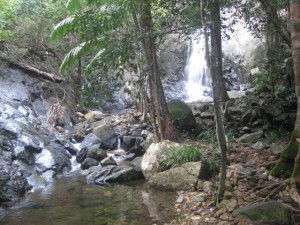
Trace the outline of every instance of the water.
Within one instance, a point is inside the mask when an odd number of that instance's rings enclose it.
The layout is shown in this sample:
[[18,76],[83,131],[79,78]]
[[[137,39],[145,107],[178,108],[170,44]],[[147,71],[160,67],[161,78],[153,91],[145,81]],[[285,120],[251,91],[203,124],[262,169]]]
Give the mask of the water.
[[207,67],[205,57],[204,38],[201,38],[199,31],[190,36],[190,42],[188,46],[188,60],[185,69],[185,77],[187,78],[185,86],[185,91],[186,89],[187,96],[185,100],[187,102],[191,102],[199,100],[207,102],[212,100],[211,93],[212,89],[209,81]]
[[[162,224],[170,222],[175,216],[173,205],[176,198],[176,193],[168,192],[163,192],[151,189],[142,181],[137,181],[124,184],[117,184],[104,186],[90,185],[85,185],[85,177],[75,176],[59,178],[43,189],[38,189],[33,192],[28,194],[25,198],[13,207],[5,210],[0,220],[0,224],[11,225],[93,225],[142,225]],[[0,207],[0,217],[2,211]]]

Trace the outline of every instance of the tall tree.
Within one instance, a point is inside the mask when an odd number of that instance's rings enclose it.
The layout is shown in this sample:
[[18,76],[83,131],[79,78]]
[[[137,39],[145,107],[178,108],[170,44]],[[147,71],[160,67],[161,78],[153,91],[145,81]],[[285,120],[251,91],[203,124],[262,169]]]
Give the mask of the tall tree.
[[171,118],[169,113],[165,96],[160,76],[156,52],[156,36],[155,32],[153,28],[153,22],[151,10],[151,1],[147,0],[139,0],[138,8],[140,12],[139,23],[139,31],[141,31],[141,40],[149,70],[149,81],[151,97],[154,104],[154,113],[157,114],[155,124],[157,120],[159,131],[159,139],[161,140],[165,139],[172,140],[178,140],[178,132],[172,123]]
[[294,64],[295,84],[296,95],[298,100],[297,105],[297,115],[295,123],[295,127],[290,140],[288,144],[281,154],[280,158],[277,162],[271,173],[272,175],[277,176],[291,177],[291,181],[299,185],[300,185],[300,172],[299,168],[300,162],[300,152],[299,148],[300,146],[299,142],[300,134],[300,0],[290,0],[290,19],[291,29],[292,51],[292,56]]
[[218,142],[219,149],[221,153],[221,168],[219,184],[216,199],[217,205],[223,198],[225,190],[226,173],[227,165],[227,146],[224,128],[221,107],[221,103],[222,95],[220,95],[220,89],[222,77],[222,53],[221,30],[220,7],[219,0],[213,0],[208,3],[210,16],[211,45],[211,52],[209,52],[207,28],[206,22],[204,14],[204,0],[200,0],[200,10],[202,22],[204,25],[205,49],[205,52],[208,69],[212,79],[213,97],[214,106],[216,123],[216,130]]

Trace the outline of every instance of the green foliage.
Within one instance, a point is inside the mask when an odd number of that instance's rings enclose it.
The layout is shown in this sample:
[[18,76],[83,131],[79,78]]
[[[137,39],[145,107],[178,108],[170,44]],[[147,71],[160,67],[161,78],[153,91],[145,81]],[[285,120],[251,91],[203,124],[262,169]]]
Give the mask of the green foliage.
[[213,149],[213,151],[207,158],[207,162],[209,166],[211,171],[214,173],[215,173],[219,172],[219,168],[220,162],[219,157],[220,159],[220,154],[217,149]]
[[175,166],[179,166],[185,163],[189,162],[193,162],[200,161],[203,156],[203,151],[200,149],[196,147],[188,146],[183,146],[172,149],[170,149],[164,153],[165,158],[163,162],[164,165],[169,168]]
[[10,0],[0,0],[0,42],[10,42],[16,35],[16,31],[15,33],[14,26],[16,25],[16,21],[17,17],[16,13],[18,1]]
[[55,26],[51,35],[51,37],[53,40],[57,40],[62,38],[67,35],[70,31],[72,27],[73,21],[74,23],[75,16],[71,16],[66,18],[60,22]]

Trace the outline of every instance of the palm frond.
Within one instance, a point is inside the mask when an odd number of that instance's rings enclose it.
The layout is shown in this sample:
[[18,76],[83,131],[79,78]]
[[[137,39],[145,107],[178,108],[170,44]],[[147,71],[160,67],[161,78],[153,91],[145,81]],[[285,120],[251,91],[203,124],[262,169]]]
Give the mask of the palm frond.
[[73,16],[71,16],[65,19],[60,22],[55,26],[51,35],[51,37],[53,40],[57,40],[65,36],[70,30],[75,17]]
[[68,0],[67,5],[66,3],[66,7],[67,9],[72,11],[73,10],[80,9],[81,6],[80,1],[81,0]]
[[92,66],[96,63],[95,62],[99,60],[102,54],[105,50],[106,49],[101,49],[93,58],[89,63],[86,68],[87,70]]
[[67,69],[69,69],[71,65],[79,59],[85,54],[89,52],[92,46],[92,42],[90,41],[86,42],[84,42],[82,43],[78,46],[72,49],[65,57],[60,67],[60,73],[64,73]]

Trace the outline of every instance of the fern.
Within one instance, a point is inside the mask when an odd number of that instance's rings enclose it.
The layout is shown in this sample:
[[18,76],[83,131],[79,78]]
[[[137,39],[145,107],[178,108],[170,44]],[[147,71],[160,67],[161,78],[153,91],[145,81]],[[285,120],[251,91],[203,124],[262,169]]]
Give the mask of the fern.
[[53,33],[52,31],[51,37],[53,40],[57,40],[63,37],[68,33],[72,26],[73,22],[75,18],[74,16],[71,16],[67,18],[58,23],[54,28]]
[[60,73],[64,73],[69,67],[83,55],[87,53],[91,50],[92,44],[92,42],[90,41],[86,42],[81,43],[79,46],[78,46],[72,49],[65,57],[60,67]]

